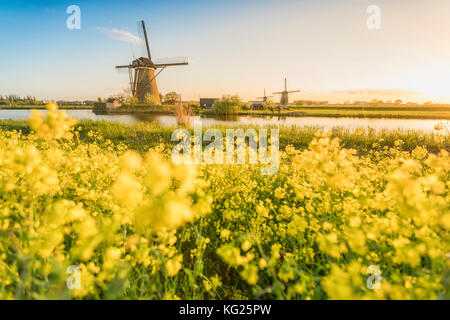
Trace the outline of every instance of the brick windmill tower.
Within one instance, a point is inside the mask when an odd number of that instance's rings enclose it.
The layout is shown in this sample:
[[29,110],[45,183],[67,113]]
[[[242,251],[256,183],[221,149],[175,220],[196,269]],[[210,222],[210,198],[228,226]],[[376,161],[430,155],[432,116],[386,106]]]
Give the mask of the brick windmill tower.
[[[187,65],[188,63],[186,58],[182,58],[175,61],[168,61],[165,63],[154,63],[151,57],[147,33],[144,21],[140,21],[138,25],[139,31],[143,34],[146,47],[147,57],[141,57],[134,60],[128,65],[124,65],[116,66],[117,69],[128,68],[132,95],[140,101],[143,101],[147,95],[152,96],[153,100],[156,104],[161,104],[160,97],[157,85],[156,78],[166,67],[171,66]],[[161,69],[155,74],[156,69]]]
[[298,92],[302,92],[300,90],[296,90],[288,91],[287,88],[287,80],[285,77],[284,81],[285,83],[285,87],[284,91],[279,92],[275,92],[272,94],[280,94],[281,96],[280,101],[280,105],[281,105],[285,106],[289,104],[289,94]]

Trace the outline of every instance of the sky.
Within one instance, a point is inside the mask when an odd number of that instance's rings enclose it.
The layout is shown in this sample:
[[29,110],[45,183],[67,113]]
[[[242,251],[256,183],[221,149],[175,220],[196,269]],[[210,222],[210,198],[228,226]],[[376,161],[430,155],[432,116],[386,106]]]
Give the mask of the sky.
[[[302,91],[291,96],[293,100],[325,100],[336,102],[379,99],[386,100],[401,99],[405,101],[450,103],[450,1],[446,0],[220,0],[104,1],[0,0],[0,94],[32,95],[42,99],[63,100],[95,99],[121,93],[129,86],[128,72],[119,72],[113,67],[129,63],[144,53],[138,37],[137,22],[145,19],[148,29],[152,58],[188,57],[190,65],[168,68],[157,77],[159,90],[163,93],[175,91],[182,95],[183,100],[196,100],[200,97],[219,97],[226,94],[238,94],[243,100],[255,100],[263,94],[264,87],[270,93],[282,90],[284,76],[288,81],[288,89]],[[81,13],[81,29],[67,29],[66,22],[70,15],[65,10],[71,5],[79,6]],[[366,22],[373,16],[366,9],[375,4],[380,10],[380,29],[369,29]]]

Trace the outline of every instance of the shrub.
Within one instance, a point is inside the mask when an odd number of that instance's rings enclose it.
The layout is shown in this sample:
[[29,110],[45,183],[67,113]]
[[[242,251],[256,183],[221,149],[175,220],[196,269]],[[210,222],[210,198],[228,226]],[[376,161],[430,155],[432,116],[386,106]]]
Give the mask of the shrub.
[[[155,106],[159,104],[154,97],[155,96],[149,95],[151,94],[146,94],[144,99],[144,103],[148,105]],[[134,104],[138,102],[136,101],[135,101]],[[132,102],[131,104],[133,104]]]
[[95,102],[94,104],[93,111],[96,112],[106,112],[106,103],[100,102]]
[[237,96],[223,96],[222,98],[215,101],[212,107],[212,109],[213,113],[218,114],[231,114],[238,113],[242,108],[243,104],[239,97]]
[[270,101],[267,101],[263,103],[263,109],[265,110],[269,110],[273,112],[275,110],[276,106],[274,102]]
[[164,97],[163,102],[164,100],[163,104],[172,105],[173,105],[177,104],[180,100],[180,95],[175,92],[168,92]]

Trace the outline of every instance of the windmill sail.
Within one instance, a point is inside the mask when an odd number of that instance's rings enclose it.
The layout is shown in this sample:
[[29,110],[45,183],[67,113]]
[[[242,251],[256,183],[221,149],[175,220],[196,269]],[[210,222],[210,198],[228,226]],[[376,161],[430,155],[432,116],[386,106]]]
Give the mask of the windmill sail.
[[139,48],[142,56],[147,57],[151,60],[151,56],[149,43],[148,36],[144,20],[137,23],[138,35],[141,40]]
[[170,66],[183,65],[188,65],[188,58],[186,57],[171,57],[173,58],[168,58],[156,59],[154,65],[158,67]]
[[144,34],[144,38],[145,42],[147,51],[147,55],[150,61],[151,61],[151,57],[149,44],[146,30],[144,21],[141,21],[143,32]]

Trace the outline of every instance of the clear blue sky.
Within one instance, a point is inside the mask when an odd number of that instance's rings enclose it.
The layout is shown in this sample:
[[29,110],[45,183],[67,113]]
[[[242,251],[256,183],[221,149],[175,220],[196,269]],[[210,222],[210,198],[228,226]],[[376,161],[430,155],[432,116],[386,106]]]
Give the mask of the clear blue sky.
[[[269,92],[281,90],[283,78],[287,76],[289,88],[303,90],[293,98],[338,101],[376,98],[450,102],[450,0],[291,0],[161,1],[39,1],[1,0],[0,5],[0,94],[30,94],[41,98],[58,99],[86,99],[118,93],[128,86],[128,74],[115,71],[114,66],[130,62],[134,54],[139,56],[138,46],[126,41],[130,34],[137,35],[136,21],[144,19],[149,27],[152,56],[156,58],[187,56],[191,62],[190,66],[167,69],[158,77],[158,85],[163,93],[174,90],[180,93],[187,99],[237,93],[246,100],[252,100],[261,95],[264,87]],[[66,25],[66,8],[73,3],[81,7],[81,30],[67,30]],[[373,3],[381,8],[381,30],[369,30],[365,24],[369,16],[365,10]]]

